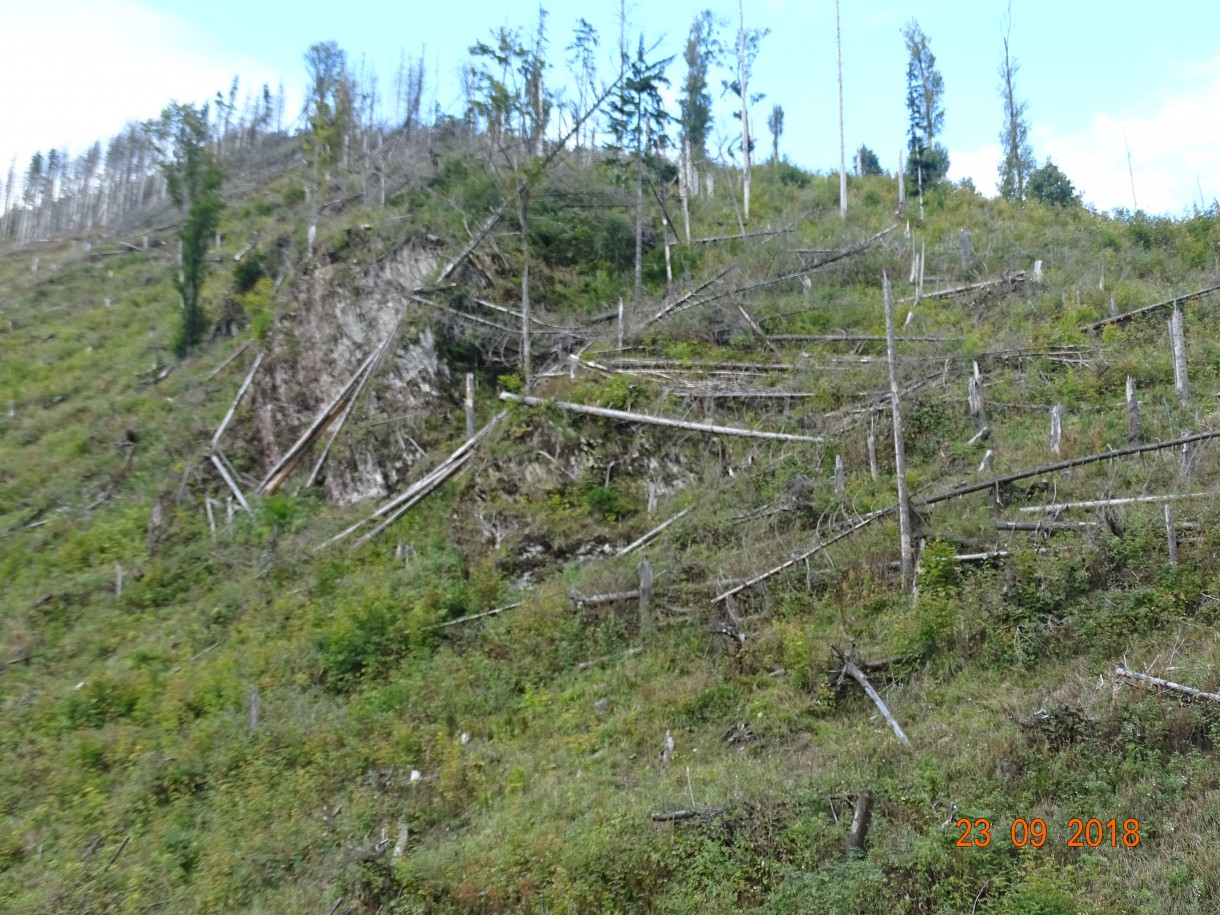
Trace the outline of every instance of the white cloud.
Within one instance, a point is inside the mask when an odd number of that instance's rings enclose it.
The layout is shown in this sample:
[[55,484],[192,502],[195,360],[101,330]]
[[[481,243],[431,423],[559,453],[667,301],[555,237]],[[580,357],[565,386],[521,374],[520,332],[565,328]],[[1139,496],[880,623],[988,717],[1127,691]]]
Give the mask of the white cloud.
[[[1220,57],[1206,62],[1184,64],[1166,75],[1164,84],[1142,99],[1133,100],[1126,108],[1099,113],[1071,127],[1035,122],[1031,129],[1031,140],[1040,166],[1048,156],[1064,171],[1087,202],[1106,212],[1116,207],[1133,209],[1132,176],[1137,205],[1148,213],[1180,216],[1200,201],[1200,189],[1207,206],[1220,194],[1220,94]],[[950,179],[970,178],[984,194],[996,194],[997,167],[1002,153],[996,144],[972,150],[951,150]],[[1129,143],[1133,175],[1128,169],[1127,147]]]
[[999,145],[992,145],[969,151],[951,151],[948,178],[954,181],[960,181],[965,178],[970,178],[977,190],[984,195],[994,196],[997,192],[998,165],[1002,155]]
[[274,90],[279,78],[264,65],[214,49],[184,19],[128,0],[109,0],[105,4],[85,0],[52,0],[43,3],[18,5],[5,14],[6,80],[2,92],[3,134],[0,138],[0,168],[7,169],[10,157],[16,154],[20,171],[34,151],[68,147],[74,154],[120,131],[127,121],[155,117],[169,100],[202,101],[227,88],[234,74],[243,78],[238,101],[244,100],[245,86],[270,82]]

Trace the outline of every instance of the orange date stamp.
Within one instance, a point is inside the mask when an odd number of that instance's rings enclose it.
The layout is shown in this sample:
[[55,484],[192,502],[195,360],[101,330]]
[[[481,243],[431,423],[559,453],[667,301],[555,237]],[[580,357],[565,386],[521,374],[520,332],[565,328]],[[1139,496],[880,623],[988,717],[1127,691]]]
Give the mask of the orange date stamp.
[[[1102,820],[1097,818],[1071,818],[1067,825],[1067,847],[1082,848],[1117,847],[1136,848],[1141,841],[1139,820],[1135,818]],[[1015,818],[1011,824],[1008,837],[1013,847],[1043,847],[1051,839],[1046,821],[1041,818]],[[992,822],[986,818],[973,819],[962,817],[955,824],[962,832],[955,844],[959,847],[987,848],[996,838]]]

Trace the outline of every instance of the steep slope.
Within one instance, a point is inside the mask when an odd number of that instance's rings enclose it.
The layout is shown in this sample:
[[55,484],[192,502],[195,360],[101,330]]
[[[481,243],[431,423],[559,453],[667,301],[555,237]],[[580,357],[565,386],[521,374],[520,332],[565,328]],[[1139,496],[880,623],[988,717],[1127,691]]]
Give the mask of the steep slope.
[[[897,187],[888,177],[851,179],[848,221],[837,218],[837,180],[781,166],[756,170],[749,237],[740,239],[729,170],[716,171],[717,196],[691,199],[692,245],[670,236],[670,288],[660,221],[649,238],[641,306],[632,303],[633,236],[611,171],[560,159],[536,193],[530,233],[535,396],[685,422],[686,428],[617,420],[498,399],[522,391],[519,226],[507,215],[450,279],[436,276],[510,193],[476,154],[453,149],[377,209],[351,202],[314,215],[296,192],[304,176],[290,171],[231,200],[208,295],[250,326],[176,365],[166,356],[177,314],[168,246],[135,251],[103,238],[38,243],[0,257],[0,417],[0,703],[0,895],[7,911],[658,911],[1029,912],[1209,910],[1219,861],[1205,840],[1216,801],[1214,704],[1114,677],[1116,665],[1215,691],[1217,580],[1210,495],[1175,500],[1178,563],[1170,564],[1162,501],[1042,510],[1041,505],[1216,492],[1215,443],[1094,461],[937,498],[959,487],[1128,446],[1127,378],[1139,393],[1140,427],[1130,443],[1154,444],[1210,429],[1217,374],[1215,301],[1205,296],[1183,303],[1190,399],[1176,394],[1163,309],[1086,334],[1084,324],[1214,284],[1216,214],[1175,222],[1003,204],[951,186],[928,195],[925,220],[893,216]],[[895,283],[901,401],[918,562],[916,597],[902,592],[881,276]],[[507,410],[456,474],[364,546],[325,542],[431,471],[465,442],[465,373],[476,376],[475,426]],[[258,483],[387,336],[392,344],[354,404],[312,488],[302,486],[322,451],[318,442],[275,495],[254,495]],[[228,513],[229,489],[212,468],[210,441],[259,350],[267,353],[219,445],[253,511]],[[832,649],[841,649],[866,673],[911,741],[906,751]],[[865,790],[877,797],[866,853],[847,856],[852,808]],[[228,273],[249,240],[263,267],[251,286]],[[789,435],[781,440],[698,432],[706,424]],[[1045,822],[1046,843],[1026,841],[1016,820]],[[976,370],[987,435],[966,400]],[[1048,441],[1058,406],[1058,454]],[[619,553],[668,521],[643,547]]]

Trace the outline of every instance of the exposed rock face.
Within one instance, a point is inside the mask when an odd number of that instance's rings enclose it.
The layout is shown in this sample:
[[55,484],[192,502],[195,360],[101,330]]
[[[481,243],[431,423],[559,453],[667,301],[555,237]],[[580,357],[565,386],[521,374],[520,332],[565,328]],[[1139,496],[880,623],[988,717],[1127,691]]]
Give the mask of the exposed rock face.
[[[269,343],[268,367],[257,380],[254,402],[259,444],[269,465],[289,448],[391,331],[405,307],[407,312],[394,342],[376,374],[364,390],[329,455],[319,478],[330,501],[345,504],[368,498],[380,498],[401,488],[423,454],[416,445],[426,420],[451,407],[449,370],[439,357],[429,319],[407,296],[410,291],[427,284],[439,265],[433,253],[408,246],[383,263],[354,278],[348,265],[321,265],[299,281],[295,289],[296,310],[281,314]],[[295,473],[303,481],[321,450],[317,445]]]

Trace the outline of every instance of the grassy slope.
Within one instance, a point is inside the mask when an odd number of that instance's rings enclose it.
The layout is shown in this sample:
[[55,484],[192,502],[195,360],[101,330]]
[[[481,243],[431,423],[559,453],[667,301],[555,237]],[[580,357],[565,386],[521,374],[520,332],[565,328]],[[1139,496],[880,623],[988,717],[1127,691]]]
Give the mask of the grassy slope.
[[[892,503],[892,459],[874,484],[867,471],[863,424],[839,435],[821,415],[885,387],[883,364],[817,367],[825,346],[787,383],[819,396],[789,408],[721,403],[718,420],[831,433],[825,448],[729,441],[723,454],[687,437],[521,410],[482,462],[361,551],[312,557],[308,547],[348,519],[308,495],[261,500],[211,542],[200,500],[216,486],[198,467],[247,361],[203,381],[241,341],[214,343],[154,386],[134,377],[165,356],[176,316],[166,249],[104,257],[65,241],[0,257],[0,406],[12,397],[15,416],[0,419],[0,661],[30,656],[0,673],[0,897],[7,911],[325,911],[340,896],[352,911],[971,911],[1210,911],[1220,858],[1208,840],[1219,797],[1212,756],[1219,723],[1211,709],[1113,686],[1106,674],[1119,659],[1204,688],[1215,688],[1217,566],[1207,502],[1181,503],[1178,518],[1203,523],[1182,541],[1183,565],[1167,567],[1158,505],[1115,512],[1122,534],[1058,535],[1041,554],[1028,536],[997,536],[986,493],[940,505],[926,522],[942,538],[1017,551],[1010,564],[957,569],[929,555],[916,605],[897,594],[893,522],[876,523],[814,561],[835,571],[810,588],[800,568],[738,604],[750,636],[739,649],[710,631],[716,582],[761,571],[811,541],[818,521]],[[1046,462],[1050,404],[1063,403],[1066,457],[1124,445],[1123,383],[1137,377],[1148,440],[1204,427],[1217,379],[1215,308],[1205,300],[1186,308],[1195,408],[1175,402],[1162,315],[1085,340],[1075,328],[1105,313],[1111,294],[1124,309],[1207,284],[1219,231],[1210,217],[1172,225],[1004,205],[955,190],[931,198],[916,237],[928,240],[929,270],[955,282],[1047,262],[1045,286],[980,304],[921,302],[910,331],[962,338],[912,351],[906,372],[943,375],[906,405],[912,490],[929,493],[970,478],[987,445],[1001,473]],[[568,595],[632,586],[636,557],[575,563],[572,552],[596,538],[624,544],[657,523],[643,511],[645,474],[607,469],[642,447],[674,458],[694,484],[660,500],[659,515],[693,509],[649,549],[664,606],[694,610],[642,641],[632,609],[573,611]],[[900,243],[818,274],[808,294],[794,284],[745,299],[757,317],[814,309],[768,325],[788,333],[880,332],[880,270],[904,280],[909,260]],[[591,312],[623,290],[623,221],[544,209],[542,299]],[[758,170],[754,223],[781,225],[804,216],[783,246],[836,247],[888,224],[894,189],[885,178],[853,183],[849,224],[839,224],[828,180]],[[445,161],[436,194],[411,190],[384,213],[345,212],[319,227],[324,248],[347,245],[346,225],[374,223],[361,260],[418,227],[461,238],[448,198],[477,214],[488,180],[479,170]],[[1208,488],[1216,482],[1212,445],[1183,484],[1173,453],[1078,469],[1016,502]],[[728,309],[682,316],[647,342],[656,353],[679,358],[768,359]],[[524,536],[485,548],[471,506],[477,478],[485,505],[552,548],[521,607],[479,624],[438,631],[428,625],[513,600]],[[859,691],[835,688],[829,646],[854,641],[862,657],[903,656],[879,682],[917,749],[907,755]],[[288,178],[227,211],[225,256],[256,231],[304,246]],[[547,394],[675,413],[688,407],[645,379],[551,381]],[[1141,819],[1139,848],[1067,849],[1071,816]],[[506,488],[504,469],[576,448],[583,436],[595,451],[588,473]],[[677,250],[679,265],[705,277],[731,261],[764,270],[779,242]],[[879,794],[871,851],[863,861],[844,861],[848,796],[870,786]],[[985,370],[992,440],[969,448],[964,375],[975,356]],[[1096,344],[1084,369],[1045,360],[987,361],[990,350]],[[797,473],[811,477],[807,508],[744,522],[734,518],[782,499]],[[1014,816],[1046,818],[1052,837],[1042,849],[1012,849],[1007,826]],[[994,820],[991,848],[957,849],[952,814]],[[650,812],[693,805],[726,810],[705,824],[655,827]],[[731,207],[696,206],[696,235],[732,231]],[[970,227],[976,263],[963,270],[955,234]],[[642,644],[644,652],[578,671],[577,663]],[[844,500],[829,485],[836,452],[849,470]],[[663,775],[656,757],[668,728],[676,755]],[[598,183],[576,171],[556,180],[564,192]],[[757,738],[741,746],[720,738],[742,722]],[[258,475],[254,459],[232,445],[239,471]],[[1038,708],[1051,713],[1040,732],[1021,728]],[[417,559],[394,560],[396,542],[412,543]],[[209,291],[216,303],[229,285],[218,273]],[[154,501],[166,519],[149,538]],[[654,293],[662,261],[649,257]],[[130,461],[125,430],[139,434]]]

